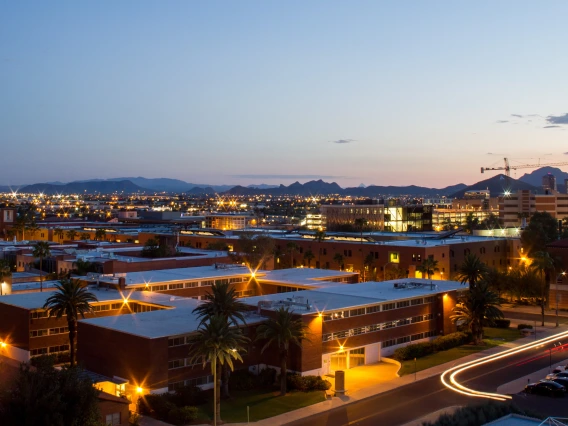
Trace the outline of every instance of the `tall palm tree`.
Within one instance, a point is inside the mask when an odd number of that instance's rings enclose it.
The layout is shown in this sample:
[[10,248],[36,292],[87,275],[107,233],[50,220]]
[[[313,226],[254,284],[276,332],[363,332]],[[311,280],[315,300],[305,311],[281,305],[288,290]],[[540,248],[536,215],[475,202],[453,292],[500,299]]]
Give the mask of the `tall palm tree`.
[[333,258],[333,261],[338,264],[340,272],[343,268],[344,264],[344,257],[342,254],[338,253],[336,253]]
[[64,279],[55,285],[56,289],[55,293],[48,298],[44,304],[43,308],[47,310],[49,317],[60,318],[66,314],[69,332],[70,352],[70,364],[72,368],[75,364],[75,344],[77,329],[77,323],[79,314],[83,319],[85,314],[92,312],[92,308],[91,303],[98,302],[97,297],[93,294],[78,280]]
[[77,231],[73,229],[71,229],[66,232],[67,239],[74,240],[77,235]]
[[33,221],[29,222],[25,228],[29,234],[32,240],[34,239],[35,235],[39,230],[39,228],[34,219]]
[[314,256],[313,252],[309,249],[304,253],[304,256],[303,256],[307,263],[307,264],[309,268],[311,264],[311,260],[313,260],[315,256]]
[[367,276],[366,272],[367,270],[371,271],[376,276],[375,258],[373,253],[369,253],[365,258],[363,262],[364,266],[363,270],[364,274],[363,280],[367,282]]
[[59,228],[55,228],[53,231],[53,234],[58,237],[58,238],[60,241],[64,238],[65,232],[63,229]]
[[428,257],[416,268],[418,271],[422,273],[423,277],[425,276],[429,279],[431,279],[431,277],[435,272],[439,271],[438,265],[438,261]]
[[85,241],[90,239],[90,234],[85,232],[84,232],[80,234],[80,238],[78,239],[82,240],[86,240]]
[[458,271],[458,275],[457,276],[461,283],[464,284],[468,283],[470,288],[475,287],[476,283],[485,277],[487,270],[487,266],[474,254],[467,254],[463,262]]
[[[204,324],[208,319],[216,315],[221,316],[230,326],[238,326],[241,324],[246,324],[245,318],[243,313],[248,310],[247,306],[243,303],[239,301],[235,293],[235,289],[227,283],[214,284],[211,288],[211,291],[205,295],[205,302],[201,304],[193,310],[197,317],[200,321],[200,325]],[[228,365],[226,363],[223,368],[221,380],[222,384],[222,396],[226,398],[230,397],[228,384],[230,373]]]
[[50,247],[47,241],[39,241],[34,244],[32,251],[32,256],[39,258],[40,262],[40,292],[44,291],[43,290],[43,259],[51,255]]
[[202,323],[197,330],[197,334],[190,338],[189,343],[191,347],[189,354],[192,365],[197,361],[201,361],[204,368],[207,362],[211,362],[211,370],[214,377],[214,425],[221,421],[220,410],[220,379],[221,367],[226,364],[232,371],[234,368],[233,360],[238,360],[242,362],[241,352],[245,352],[243,345],[250,340],[243,335],[241,329],[237,327],[231,327],[224,316],[216,314],[210,317],[208,322]]
[[474,344],[481,344],[483,339],[483,324],[484,320],[490,323],[497,319],[503,318],[503,314],[498,308],[500,305],[498,295],[490,290],[488,283],[484,281],[480,281],[475,286],[470,288],[453,309],[454,315],[449,317],[454,323],[467,326],[471,332]]
[[280,371],[281,388],[280,393],[283,397],[287,393],[286,383],[287,361],[291,343],[301,347],[302,341],[308,340],[307,326],[303,324],[301,318],[295,318],[289,307],[281,307],[276,312],[276,317],[269,319],[258,326],[256,331],[257,335],[256,339],[266,341],[261,350],[261,353],[271,346],[276,345],[279,352],[281,372]]
[[365,227],[367,226],[368,222],[366,218],[360,217],[361,218],[356,218],[354,222],[356,228],[359,229],[360,233],[360,238],[361,244],[363,241],[363,232]]
[[319,268],[322,269],[321,266],[321,251],[322,253],[321,243],[325,240],[326,236],[326,235],[325,231],[321,230],[317,230],[314,235],[314,239],[318,242],[318,260]]
[[555,271],[557,264],[556,259],[552,258],[548,252],[540,251],[535,253],[531,261],[530,268],[540,276],[541,280],[541,291],[540,300],[542,320],[542,326],[544,326],[545,307],[549,308],[549,296],[550,286],[549,279],[547,279],[547,274],[551,274],[551,276],[555,276]]
[[287,248],[287,250],[290,256],[290,267],[293,267],[294,265],[294,253],[296,253],[300,250],[299,249],[298,245],[294,242],[288,242],[286,246]]
[[465,229],[467,233],[472,234],[474,230],[478,228],[479,224],[479,218],[474,216],[474,215],[471,211],[466,217],[464,228]]

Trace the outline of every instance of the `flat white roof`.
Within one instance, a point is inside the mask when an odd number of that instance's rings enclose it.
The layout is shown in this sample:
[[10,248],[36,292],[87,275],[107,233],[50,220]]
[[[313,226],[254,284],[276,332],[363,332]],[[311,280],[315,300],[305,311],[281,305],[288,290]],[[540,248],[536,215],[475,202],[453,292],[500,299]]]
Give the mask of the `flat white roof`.
[[[380,282],[367,282],[356,284],[323,283],[322,287],[318,289],[294,292],[273,294],[242,299],[243,303],[256,307],[260,301],[273,302],[271,309],[277,309],[280,305],[274,302],[280,301],[289,302],[295,302],[289,307],[297,313],[306,314],[334,310],[348,309],[386,302],[390,302],[418,297],[424,297],[455,290],[465,290],[466,288],[456,281],[413,279],[402,279]],[[398,286],[406,288],[395,288],[395,284]],[[299,297],[302,302],[297,302]]]
[[288,269],[284,269],[268,271],[262,271],[262,273],[258,279],[260,282],[271,281],[287,284],[310,285],[318,286],[322,285],[322,282],[329,281],[333,279],[353,277],[359,275],[358,273],[313,268],[290,268]]

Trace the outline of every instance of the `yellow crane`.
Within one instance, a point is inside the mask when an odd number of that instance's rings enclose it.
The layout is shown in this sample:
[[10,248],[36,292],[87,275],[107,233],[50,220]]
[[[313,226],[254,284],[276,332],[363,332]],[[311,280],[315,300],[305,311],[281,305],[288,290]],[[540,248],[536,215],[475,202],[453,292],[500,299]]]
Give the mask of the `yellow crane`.
[[519,169],[528,168],[538,168],[546,166],[563,166],[568,165],[568,162],[560,162],[541,164],[540,162],[537,164],[531,164],[515,165],[511,166],[509,163],[509,159],[505,157],[504,160],[504,166],[498,167],[481,167],[481,173],[484,173],[486,171],[497,171],[504,170],[507,177],[510,177],[510,171]]

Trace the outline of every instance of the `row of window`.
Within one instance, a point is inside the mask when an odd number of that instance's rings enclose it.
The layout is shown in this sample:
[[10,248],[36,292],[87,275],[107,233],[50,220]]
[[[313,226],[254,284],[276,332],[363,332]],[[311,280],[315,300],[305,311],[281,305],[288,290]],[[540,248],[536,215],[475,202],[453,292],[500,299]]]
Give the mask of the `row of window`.
[[[209,280],[187,282],[183,283],[163,284],[152,285],[151,288],[152,291],[161,291],[200,287],[211,286],[214,284],[232,284],[244,282],[248,282],[248,277],[235,277],[227,279]],[[144,288],[139,288],[140,291],[147,290]]]
[[421,315],[408,318],[365,326],[337,332],[322,334],[322,342],[332,341],[335,340],[378,331],[407,325],[431,320],[434,318],[432,313]]
[[239,298],[244,297],[248,297],[255,296],[255,291],[253,290],[244,290],[242,291],[235,291],[235,296]]
[[168,361],[168,369],[174,369],[186,367],[192,367],[190,366],[201,364],[201,361],[197,361],[191,362],[191,358],[182,358],[184,359],[179,359]]
[[330,312],[326,312],[323,317],[323,321],[328,321],[356,316],[397,309],[424,304],[433,303],[436,301],[436,296],[428,296],[430,297],[419,298],[397,302],[387,303],[349,310]]
[[432,330],[427,332],[415,334],[414,335],[406,336],[388,340],[381,343],[381,348],[385,348],[406,343],[426,338],[436,336],[436,330]]
[[69,331],[68,327],[57,327],[55,328],[48,329],[34,330],[30,331],[30,337],[40,337],[50,335],[64,334],[69,332]]
[[213,383],[213,375],[208,375],[210,376],[205,376],[197,378],[185,380],[186,381],[180,381],[168,384],[168,391],[174,391],[178,389],[182,388],[186,386],[198,386]]
[[51,354],[69,351],[70,349],[69,345],[59,345],[57,346],[47,347],[35,349],[30,350],[30,356],[35,356]]

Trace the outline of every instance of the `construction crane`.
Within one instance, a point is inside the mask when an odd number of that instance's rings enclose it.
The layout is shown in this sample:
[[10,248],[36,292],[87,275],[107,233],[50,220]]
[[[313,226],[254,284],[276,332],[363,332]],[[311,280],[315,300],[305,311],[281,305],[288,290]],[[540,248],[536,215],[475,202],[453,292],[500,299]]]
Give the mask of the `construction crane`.
[[504,160],[504,166],[500,167],[481,167],[481,173],[484,173],[486,171],[493,171],[504,170],[507,177],[510,177],[510,171],[525,168],[539,168],[545,166],[563,166],[568,165],[568,162],[561,162],[541,164],[540,163],[536,164],[531,164],[515,165],[511,166],[509,163],[509,159],[505,157]]

